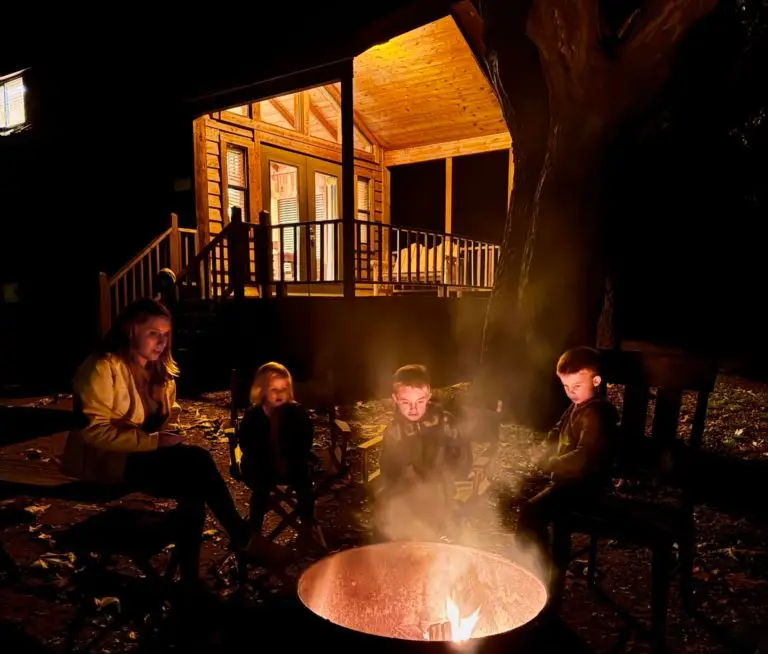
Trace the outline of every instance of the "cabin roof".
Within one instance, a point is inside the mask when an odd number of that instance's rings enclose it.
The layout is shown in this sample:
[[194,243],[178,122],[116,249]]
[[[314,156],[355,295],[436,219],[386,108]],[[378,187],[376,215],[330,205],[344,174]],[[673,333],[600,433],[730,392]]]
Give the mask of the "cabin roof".
[[400,35],[383,44],[372,47],[354,59],[354,104],[358,116],[385,149],[396,149],[441,143],[479,136],[508,133],[499,102],[460,30],[451,16],[447,16]]

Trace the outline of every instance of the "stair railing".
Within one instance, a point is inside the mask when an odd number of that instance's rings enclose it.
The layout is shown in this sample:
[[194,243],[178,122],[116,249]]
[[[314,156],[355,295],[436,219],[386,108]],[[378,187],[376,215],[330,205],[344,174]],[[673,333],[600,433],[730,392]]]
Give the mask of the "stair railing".
[[171,226],[154,239],[111,277],[103,272],[99,274],[99,324],[101,335],[105,334],[111,325],[113,318],[134,301],[142,297],[155,297],[158,291],[156,287],[158,275],[162,269],[169,269],[176,274],[189,265],[190,260],[194,259],[199,248],[199,238],[196,230],[178,227],[178,215],[171,214]]

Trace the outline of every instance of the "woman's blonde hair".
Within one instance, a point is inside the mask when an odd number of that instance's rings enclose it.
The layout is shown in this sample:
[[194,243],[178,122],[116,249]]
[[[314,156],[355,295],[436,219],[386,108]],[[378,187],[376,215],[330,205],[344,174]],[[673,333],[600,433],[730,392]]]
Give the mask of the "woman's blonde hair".
[[[154,317],[162,317],[172,321],[171,313],[163,304],[153,299],[143,298],[132,302],[117,318],[101,344],[100,353],[113,353],[121,356],[128,360],[129,353],[135,332],[137,326]],[[172,355],[172,338],[170,333],[167,346],[157,361],[151,363],[148,367],[149,371],[150,383],[161,386],[179,375],[179,368]]]
[[271,377],[275,377],[288,380],[289,390],[289,401],[294,401],[293,384],[292,377],[288,369],[283,365],[277,362],[268,362],[259,367],[255,373],[251,388],[250,397],[251,404],[258,405],[262,404],[264,397],[264,391],[268,384]]

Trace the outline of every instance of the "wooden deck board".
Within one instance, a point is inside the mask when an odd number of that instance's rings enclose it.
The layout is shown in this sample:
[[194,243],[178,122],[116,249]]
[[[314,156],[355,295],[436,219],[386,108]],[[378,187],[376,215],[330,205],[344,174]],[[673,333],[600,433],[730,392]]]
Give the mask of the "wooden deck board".
[[0,457],[0,482],[38,486],[50,488],[56,488],[77,481],[62,474],[54,461],[43,463],[21,459],[14,457]]

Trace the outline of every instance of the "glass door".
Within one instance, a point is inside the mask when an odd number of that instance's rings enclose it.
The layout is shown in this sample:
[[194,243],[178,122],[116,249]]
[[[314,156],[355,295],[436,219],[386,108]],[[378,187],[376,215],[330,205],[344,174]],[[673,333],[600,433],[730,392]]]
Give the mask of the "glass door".
[[281,229],[272,230],[273,275],[275,279],[290,283],[289,292],[320,294],[342,294],[342,285],[339,279],[341,271],[341,223],[321,224],[327,222],[340,220],[341,194],[341,165],[264,145],[261,149],[263,180],[264,207],[269,209],[272,226],[281,225]]
[[282,227],[271,231],[273,276],[276,281],[292,282],[307,281],[308,275],[306,252],[306,225],[301,225],[308,220],[306,196],[306,173],[303,158],[292,153],[264,146],[262,150],[262,158],[264,206],[269,210],[272,227]]
[[308,204],[311,221],[315,222],[310,239],[311,255],[314,267],[313,278],[318,283],[314,290],[323,294],[343,294],[343,288],[340,278],[342,268],[341,253],[341,226],[340,222],[323,225],[323,222],[340,221],[341,215],[341,166],[307,156],[307,174],[308,184],[313,190],[313,197]]

